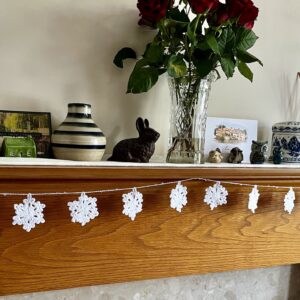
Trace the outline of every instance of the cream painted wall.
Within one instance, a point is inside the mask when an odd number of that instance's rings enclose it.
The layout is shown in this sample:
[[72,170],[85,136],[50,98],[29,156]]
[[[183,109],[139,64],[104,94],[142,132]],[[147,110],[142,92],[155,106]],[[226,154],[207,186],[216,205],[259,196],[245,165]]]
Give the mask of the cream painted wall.
[[[112,59],[118,49],[127,45],[141,51],[154,32],[141,29],[137,26],[138,14],[136,8],[136,0],[53,0],[49,1],[35,0],[24,1],[16,0],[1,0],[0,20],[0,109],[48,111],[52,112],[54,128],[65,118],[67,103],[71,101],[85,101],[93,105],[93,115],[95,120],[107,135],[109,151],[115,142],[122,138],[136,135],[134,123],[137,116],[148,117],[155,128],[162,133],[157,146],[157,154],[163,154],[166,150],[169,114],[169,95],[165,77],[150,93],[139,95],[125,95],[127,81],[132,64],[127,62],[125,70],[121,71],[113,66]],[[256,0],[261,12],[254,31],[261,37],[252,51],[264,61],[264,68],[253,66],[256,81],[252,84],[238,75],[230,80],[223,79],[215,83],[209,105],[209,116],[259,119],[260,138],[269,137],[272,123],[286,119],[284,106],[288,97],[287,86],[292,86],[296,73],[300,67],[300,57],[299,20],[300,4],[299,0],[291,0],[287,2],[279,0],[268,1]]]
[[[116,50],[127,45],[141,50],[153,32],[140,29],[136,24],[138,19],[135,0],[26,0],[0,0],[0,109],[48,111],[52,112],[54,128],[65,118],[67,103],[71,101],[85,101],[92,104],[94,119],[108,136],[109,150],[118,139],[135,135],[134,122],[137,116],[148,117],[154,127],[162,133],[157,149],[157,154],[163,154],[166,149],[169,113],[169,98],[166,80],[162,80],[150,93],[135,96],[125,94],[127,80],[132,64],[128,63],[125,71],[118,70],[111,63]],[[223,78],[214,85],[209,106],[209,116],[218,116],[258,119],[261,139],[269,137],[272,123],[288,119],[286,105],[289,94],[300,66],[300,53],[299,25],[300,5],[299,0],[275,1],[254,0],[260,8],[260,16],[255,28],[256,33],[261,37],[252,52],[264,61],[264,68],[254,66],[255,80],[253,84],[238,76],[228,81]],[[57,295],[53,293],[37,294],[33,299],[82,299],[87,295],[92,299],[169,299],[176,291],[177,299],[199,299],[197,295],[202,291],[204,299],[216,299],[216,293],[225,299],[287,299],[288,281],[280,289],[276,289],[290,274],[279,275],[290,270],[283,267],[275,270],[258,270],[250,274],[245,272],[222,274],[205,277],[199,276],[187,280],[179,278],[175,282],[169,279],[165,284],[160,281],[153,281],[153,291],[145,283],[138,283],[131,293],[130,285],[120,285],[120,297],[114,286],[105,288],[102,295],[102,287],[73,290]],[[257,283],[263,283],[261,296],[249,296],[257,287]],[[162,291],[166,294],[164,298],[150,294]],[[16,296],[10,299],[32,299],[33,295],[21,297]],[[245,285],[241,285],[242,273],[245,278]],[[185,289],[194,295],[186,294],[182,295]],[[274,280],[273,275],[282,279]],[[240,295],[237,286],[242,290]],[[249,284],[250,278],[254,283]]]

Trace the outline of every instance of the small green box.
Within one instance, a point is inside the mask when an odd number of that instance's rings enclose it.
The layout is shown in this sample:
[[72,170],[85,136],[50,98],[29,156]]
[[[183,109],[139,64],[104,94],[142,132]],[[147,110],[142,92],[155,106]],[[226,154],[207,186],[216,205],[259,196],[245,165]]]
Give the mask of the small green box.
[[37,157],[36,148],[36,146],[34,140],[30,137],[7,137],[3,139],[2,150],[2,155],[6,157],[29,157],[33,158]]

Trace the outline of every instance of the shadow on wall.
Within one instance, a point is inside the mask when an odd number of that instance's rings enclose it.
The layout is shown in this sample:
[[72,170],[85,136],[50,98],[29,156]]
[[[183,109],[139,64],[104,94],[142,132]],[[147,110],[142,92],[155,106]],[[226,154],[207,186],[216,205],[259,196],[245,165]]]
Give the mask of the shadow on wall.
[[300,298],[300,264],[296,264],[291,266],[290,280],[289,287],[288,300],[299,300]]

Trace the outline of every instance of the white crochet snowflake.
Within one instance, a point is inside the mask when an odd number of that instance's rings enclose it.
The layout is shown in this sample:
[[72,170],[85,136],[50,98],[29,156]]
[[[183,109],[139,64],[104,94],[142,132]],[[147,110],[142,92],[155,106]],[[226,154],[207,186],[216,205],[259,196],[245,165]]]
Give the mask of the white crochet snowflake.
[[132,221],[134,221],[136,217],[136,215],[142,211],[143,195],[139,192],[138,192],[136,188],[133,188],[131,192],[127,194],[123,194],[123,197],[122,195],[124,205],[123,208],[124,208],[122,213],[127,216],[131,218]]
[[294,208],[295,194],[294,190],[292,189],[294,188],[290,188],[289,192],[285,195],[284,202],[284,210],[290,214],[291,214]]
[[85,193],[81,193],[81,195],[78,199],[77,201],[69,202],[68,204],[70,212],[71,212],[72,222],[76,223],[77,222],[81,224],[83,226],[88,223],[93,219],[97,217],[99,214],[97,207],[97,200],[96,198],[88,197]]
[[181,212],[182,208],[187,204],[187,187],[184,186],[180,183],[182,182],[178,182],[175,189],[172,189],[170,196],[171,202],[170,200],[170,204],[171,208],[175,209],[179,212]]
[[28,232],[30,232],[35,226],[37,224],[45,223],[43,211],[43,209],[47,206],[39,201],[37,201],[33,198],[31,194],[28,194],[26,199],[23,199],[23,203],[17,204],[14,205],[15,212],[15,216],[13,218],[13,225],[23,225],[23,229]]
[[204,202],[210,205],[211,210],[212,210],[220,205],[222,205],[227,204],[227,200],[228,192],[220,183],[221,182],[217,182],[214,186],[210,187],[207,188],[204,200]]
[[250,194],[249,195],[248,209],[252,211],[252,213],[255,213],[255,209],[256,210],[258,206],[257,206],[260,194],[259,193],[258,188],[257,190],[257,185],[255,185],[252,190]]

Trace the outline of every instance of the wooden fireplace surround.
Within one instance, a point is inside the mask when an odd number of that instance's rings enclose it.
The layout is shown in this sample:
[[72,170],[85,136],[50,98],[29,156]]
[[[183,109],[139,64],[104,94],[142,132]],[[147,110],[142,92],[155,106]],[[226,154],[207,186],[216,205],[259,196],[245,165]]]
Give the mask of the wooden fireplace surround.
[[[143,212],[139,214],[134,222],[122,214],[122,192],[114,192],[97,195],[100,216],[82,228],[79,224],[71,223],[67,202],[75,200],[76,196],[40,196],[36,198],[46,204],[45,215],[46,223],[38,226],[28,234],[19,226],[12,226],[13,205],[22,201],[24,197],[16,196],[0,196],[0,295],[31,292],[146,279],[254,268],[300,263],[300,210],[299,206],[300,192],[296,194],[297,198],[294,212],[290,215],[283,211],[283,199],[288,189],[265,188],[260,190],[261,196],[257,213],[253,214],[247,209],[250,187],[227,186],[229,193],[228,204],[212,211],[203,201],[204,191],[209,183],[194,181],[185,183],[188,187],[188,204],[180,214],[169,207],[169,194],[174,185],[151,188],[143,190],[144,200]],[[197,168],[145,167],[141,166],[129,167],[108,167],[0,166],[0,192],[54,192],[83,191],[138,186],[195,177],[207,178],[245,183],[300,187],[300,169],[280,168]]]

